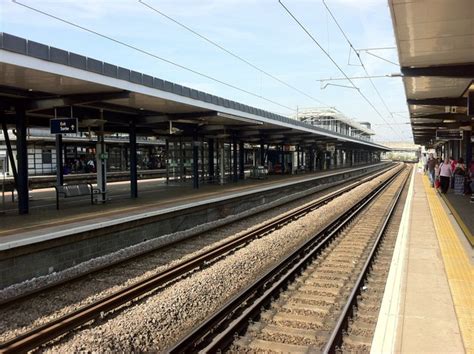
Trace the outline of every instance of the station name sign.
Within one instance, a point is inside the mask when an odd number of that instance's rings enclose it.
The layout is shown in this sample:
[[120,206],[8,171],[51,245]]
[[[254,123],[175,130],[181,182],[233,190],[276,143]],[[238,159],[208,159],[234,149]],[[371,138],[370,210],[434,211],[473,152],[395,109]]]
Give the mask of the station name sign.
[[463,131],[456,129],[448,129],[444,130],[436,130],[436,139],[439,140],[462,140],[463,138]]
[[50,130],[51,134],[66,134],[77,133],[78,129],[78,119],[76,118],[55,118],[50,120]]

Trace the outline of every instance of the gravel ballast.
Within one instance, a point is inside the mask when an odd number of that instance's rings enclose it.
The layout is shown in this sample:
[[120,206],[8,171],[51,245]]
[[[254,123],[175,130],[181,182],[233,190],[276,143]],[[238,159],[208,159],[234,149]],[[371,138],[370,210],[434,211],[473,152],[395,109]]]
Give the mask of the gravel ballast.
[[324,206],[286,226],[264,237],[253,242],[212,265],[189,276],[160,291],[150,294],[139,300],[125,306],[119,311],[93,323],[67,336],[45,351],[68,352],[85,350],[98,352],[111,351],[139,351],[164,350],[185,334],[260,274],[320,229],[337,214],[350,207],[376,185],[387,175],[394,172],[388,172],[383,176],[356,188]]

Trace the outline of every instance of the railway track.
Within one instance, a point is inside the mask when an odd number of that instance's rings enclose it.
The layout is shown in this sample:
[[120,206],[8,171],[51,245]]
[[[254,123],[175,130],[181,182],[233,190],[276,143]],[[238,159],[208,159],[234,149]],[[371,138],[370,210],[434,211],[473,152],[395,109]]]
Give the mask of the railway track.
[[[74,276],[69,276],[65,279],[47,283],[32,290],[24,291],[19,295],[6,298],[0,298],[0,306],[4,306],[19,300],[34,296],[43,291],[55,288],[75,280],[78,280],[97,273],[126,263],[138,258],[156,251],[156,249],[152,249],[146,251],[123,258],[123,257],[118,261],[94,267],[90,270],[82,271],[78,274]],[[349,180],[336,183],[327,189],[329,191],[352,180],[356,181],[345,187],[337,189],[333,195],[328,199],[323,202],[327,202],[331,200],[353,188],[381,175],[392,168],[394,166],[390,166],[374,173],[370,173],[362,176],[349,178]],[[222,227],[228,225],[220,225],[209,229],[207,231],[196,234],[191,238],[197,238]],[[310,197],[313,194],[304,196],[293,201],[293,202]],[[325,189],[314,192],[314,194],[325,193]],[[267,210],[262,210],[253,215],[263,214]],[[171,244],[164,247],[172,246]]]
[[358,303],[352,317],[349,322],[347,330],[342,339],[342,343],[339,347],[345,352],[369,353],[371,348],[373,337],[384,292],[386,281],[390,268],[393,253],[403,212],[403,208],[407,195],[407,188],[405,188],[401,195],[398,205],[390,219],[371,268],[371,271],[364,284],[363,290],[359,296]]
[[211,263],[251,241],[275,230],[307,214],[346,192],[386,171],[386,170],[349,185],[316,200],[302,207],[285,214],[280,218],[242,235],[238,238],[231,240],[211,249],[207,252],[192,258],[143,281],[134,284],[84,307],[18,336],[0,345],[0,352],[5,353],[31,350],[86,323],[91,320],[98,318],[124,304],[165,285],[190,272]]
[[[372,193],[341,217],[337,218],[318,234],[232,299],[168,351],[174,353],[202,351],[207,352],[228,351],[233,352],[251,351],[302,352],[314,351],[333,352],[342,345],[343,334],[348,328],[353,308],[359,299],[377,251],[398,201],[408,176],[408,168],[406,168],[383,183]],[[241,335],[236,339],[236,334]]]

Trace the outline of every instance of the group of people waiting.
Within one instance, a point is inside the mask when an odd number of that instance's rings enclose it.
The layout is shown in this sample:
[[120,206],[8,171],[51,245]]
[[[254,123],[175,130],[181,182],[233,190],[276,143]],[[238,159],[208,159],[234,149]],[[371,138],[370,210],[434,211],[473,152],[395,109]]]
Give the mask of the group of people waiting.
[[471,195],[471,202],[474,202],[474,162],[471,163],[468,169],[461,157],[456,161],[451,157],[447,158],[443,161],[430,154],[428,158],[424,157],[424,171],[428,174],[430,181],[432,187],[440,188],[441,193],[446,194],[450,188],[454,189],[454,194],[467,195]]
[[81,158],[69,159],[67,160],[63,167],[63,171],[64,175],[67,175],[73,173],[95,173],[96,171],[95,161],[91,158],[90,158],[86,160],[84,157],[79,157]]

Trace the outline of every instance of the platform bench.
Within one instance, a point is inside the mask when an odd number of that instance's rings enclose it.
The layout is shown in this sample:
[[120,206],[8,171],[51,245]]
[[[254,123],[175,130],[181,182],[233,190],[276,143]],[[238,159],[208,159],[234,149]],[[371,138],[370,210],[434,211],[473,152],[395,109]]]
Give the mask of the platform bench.
[[61,196],[65,198],[77,197],[86,196],[90,196],[91,200],[91,204],[94,204],[94,194],[100,194],[100,190],[92,186],[92,184],[86,183],[81,184],[74,184],[59,186],[53,186],[56,190],[56,207],[59,211],[59,197]]

